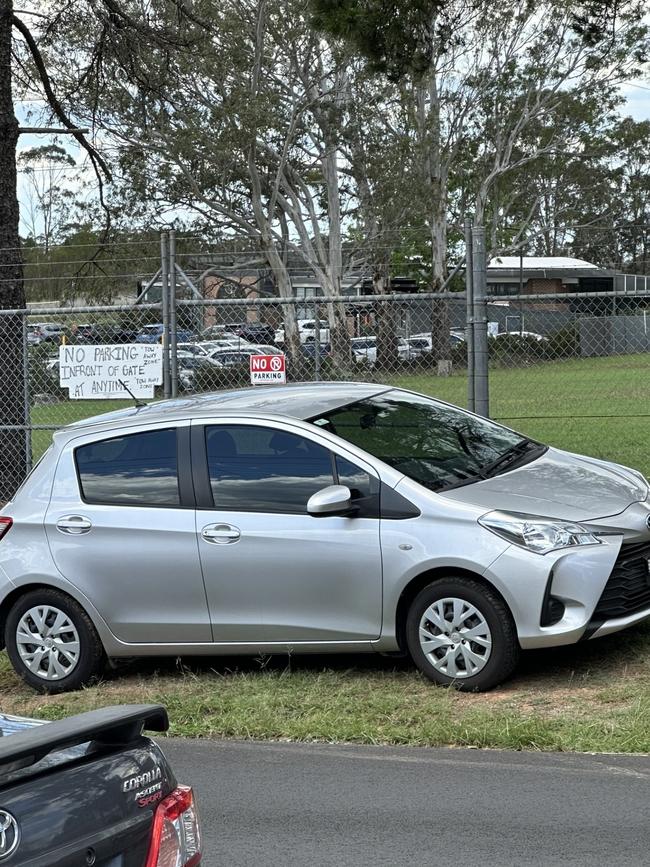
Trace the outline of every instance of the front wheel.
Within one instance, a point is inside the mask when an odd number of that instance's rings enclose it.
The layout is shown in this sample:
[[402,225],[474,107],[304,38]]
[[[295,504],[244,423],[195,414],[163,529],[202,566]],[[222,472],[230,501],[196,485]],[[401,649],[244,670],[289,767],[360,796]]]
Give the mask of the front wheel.
[[41,693],[57,693],[78,689],[93,680],[102,670],[104,659],[103,647],[90,618],[76,601],[58,590],[45,588],[29,592],[15,603],[8,615],[5,630],[5,641],[9,658],[17,674],[32,687]]
[[423,674],[436,683],[447,686],[452,685],[464,691],[485,691],[505,681],[516,667],[519,655],[519,647],[514,622],[506,605],[490,588],[470,578],[454,577],[436,581],[424,588],[413,601],[407,615],[406,630],[407,643],[412,659]]

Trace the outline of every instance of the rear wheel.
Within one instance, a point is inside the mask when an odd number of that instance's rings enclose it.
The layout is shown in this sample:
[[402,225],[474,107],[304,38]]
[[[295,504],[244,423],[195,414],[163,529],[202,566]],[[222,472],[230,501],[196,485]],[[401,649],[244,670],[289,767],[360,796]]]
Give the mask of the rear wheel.
[[416,665],[430,680],[443,685],[453,685],[462,690],[469,691],[487,690],[501,683],[512,673],[518,662],[519,648],[515,626],[509,610],[502,600],[489,588],[470,578],[455,577],[436,581],[424,588],[414,600],[407,615],[406,632],[409,651]]
[[5,630],[5,641],[9,657],[17,674],[38,692],[55,693],[74,690],[88,683],[102,671],[104,660],[103,647],[90,618],[77,602],[58,590],[45,588],[29,592],[15,603],[7,618]]

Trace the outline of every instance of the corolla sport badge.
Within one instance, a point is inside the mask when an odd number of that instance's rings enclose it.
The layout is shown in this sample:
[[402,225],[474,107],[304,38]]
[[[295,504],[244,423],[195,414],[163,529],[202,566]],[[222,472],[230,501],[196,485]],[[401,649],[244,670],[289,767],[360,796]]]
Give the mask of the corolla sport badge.
[[20,842],[20,832],[18,824],[14,817],[9,813],[0,809],[0,860],[3,860],[15,852]]

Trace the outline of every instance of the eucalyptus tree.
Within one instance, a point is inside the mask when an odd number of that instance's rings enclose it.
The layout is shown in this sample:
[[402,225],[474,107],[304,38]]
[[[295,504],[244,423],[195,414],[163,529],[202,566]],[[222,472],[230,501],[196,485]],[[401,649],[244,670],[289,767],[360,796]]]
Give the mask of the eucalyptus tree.
[[[323,295],[336,299],[326,305],[335,358],[343,366],[350,358],[341,285],[348,271],[360,264],[361,256],[343,255],[344,233],[356,193],[343,153],[345,130],[350,114],[350,76],[355,73],[345,52],[336,52],[311,30],[299,0],[280,8],[263,0],[206,0],[191,7],[200,23],[193,28],[193,56],[133,53],[132,63],[147,73],[147,88],[109,76],[100,92],[82,93],[87,112],[106,133],[120,153],[120,166],[131,194],[157,207],[179,209],[195,216],[201,226],[242,237],[257,247],[259,255],[247,261],[247,265],[267,264],[282,300],[292,298],[291,264],[299,262],[312,273]],[[286,340],[296,357],[299,353],[299,338],[292,305],[283,304]],[[81,33],[76,51],[84,52]]]
[[78,201],[78,192],[69,181],[68,170],[76,168],[75,159],[58,143],[22,149],[17,158],[18,170],[24,175],[23,201],[20,208],[21,214],[21,221],[25,234],[41,244],[46,255],[52,244],[61,239],[72,218],[71,212]]
[[622,82],[634,76],[647,56],[647,28],[643,19],[645,4],[636,0],[582,0],[578,3],[564,0],[498,0],[492,3],[481,0],[421,0],[413,4],[399,4],[389,0],[311,0],[314,26],[350,45],[368,60],[370,70],[401,82],[401,91],[415,137],[412,145],[418,155],[422,212],[430,233],[431,288],[439,288],[445,280],[448,248],[448,223],[457,222],[469,211],[478,226],[489,215],[499,223],[499,207],[492,201],[500,196],[512,176],[544,157],[562,150],[579,154],[585,129],[580,116],[566,118],[567,95],[573,96],[574,104],[597,102],[603,115],[610,110],[612,99]]
[[[182,0],[170,0],[165,15],[151,16],[147,5],[124,0],[76,0],[62,5],[25,3],[20,10],[14,9],[13,0],[0,0],[0,188],[0,310],[19,310],[25,308],[25,300],[16,180],[16,152],[20,131],[14,103],[15,98],[27,95],[44,100],[43,121],[48,127],[53,122],[78,143],[95,169],[102,202],[104,185],[112,178],[107,159],[80,128],[76,97],[81,89],[95,87],[101,82],[106,60],[110,56],[112,69],[125,81],[132,75],[131,52],[133,45],[171,52],[186,46],[185,24],[190,14]],[[26,429],[29,419],[25,406],[22,349],[22,316],[5,314],[0,317],[0,363],[5,385],[0,391],[0,430],[3,442],[3,462],[0,468],[0,501],[8,499],[24,477],[27,463]],[[79,63],[79,53],[72,37],[74,33],[83,34],[83,60]],[[104,207],[107,224],[110,212]]]

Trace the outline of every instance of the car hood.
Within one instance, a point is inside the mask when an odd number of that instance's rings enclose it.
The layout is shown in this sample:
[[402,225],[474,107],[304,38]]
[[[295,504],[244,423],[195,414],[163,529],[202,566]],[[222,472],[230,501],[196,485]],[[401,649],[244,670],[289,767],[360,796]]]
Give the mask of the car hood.
[[619,514],[633,503],[644,501],[648,494],[647,486],[635,472],[618,465],[549,448],[543,455],[526,465],[491,478],[445,492],[440,495],[453,500],[483,507],[487,510],[504,510],[573,521],[587,521]]

